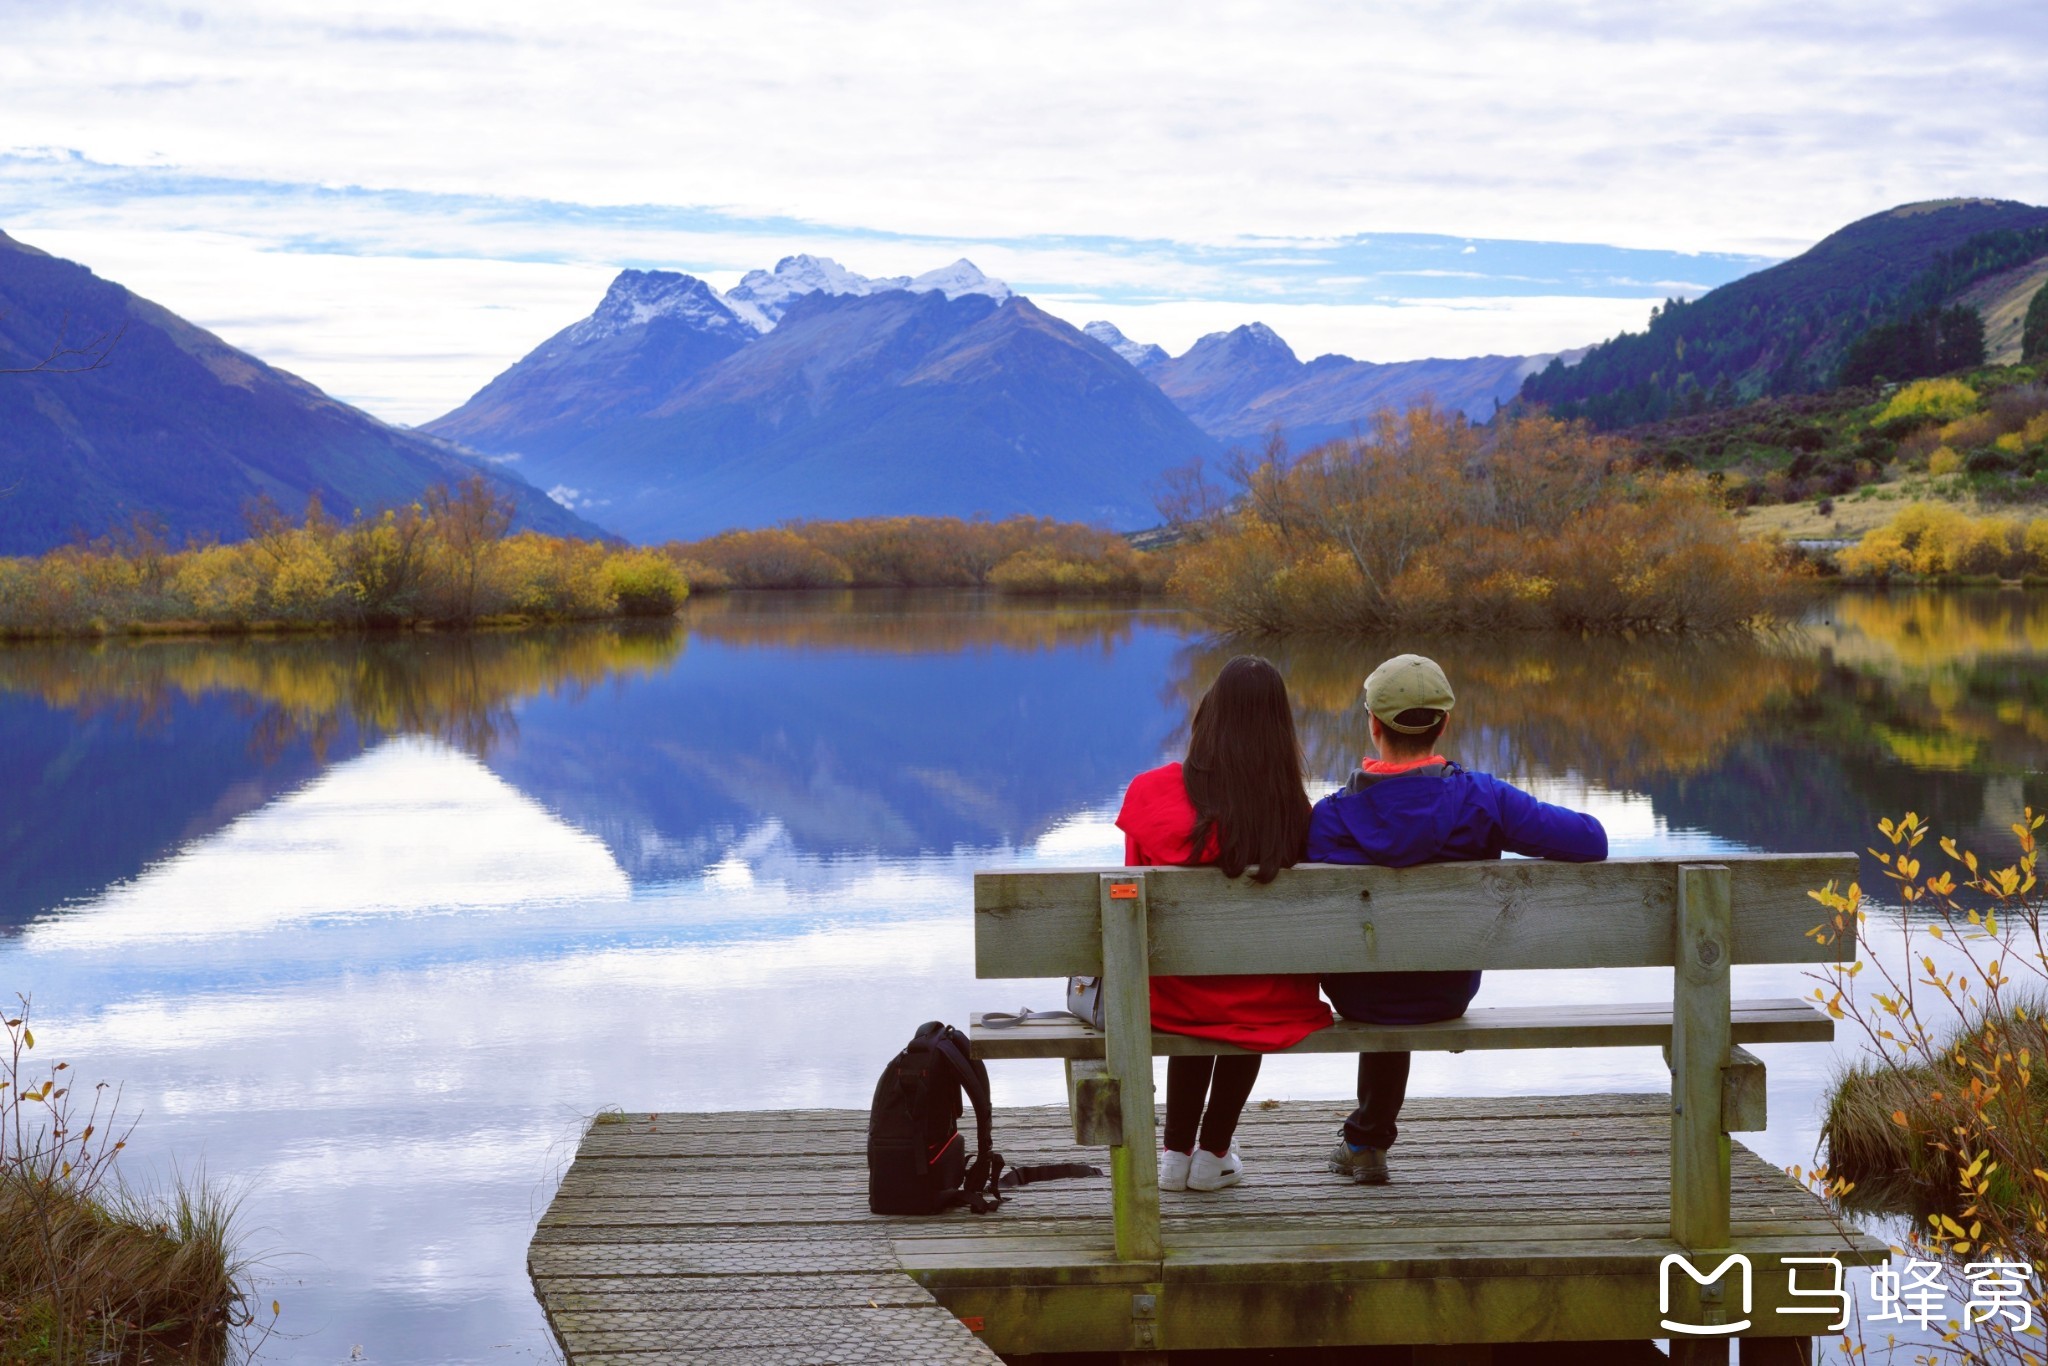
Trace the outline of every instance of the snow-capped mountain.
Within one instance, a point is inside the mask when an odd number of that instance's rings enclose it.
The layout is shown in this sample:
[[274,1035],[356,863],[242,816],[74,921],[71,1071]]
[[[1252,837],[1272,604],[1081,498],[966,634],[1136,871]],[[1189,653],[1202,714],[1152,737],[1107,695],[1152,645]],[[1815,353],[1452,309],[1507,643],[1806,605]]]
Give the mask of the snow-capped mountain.
[[724,300],[693,277],[653,271],[622,273],[594,314],[549,339],[428,430],[512,461],[512,467],[629,537],[655,541],[802,517],[1026,512],[1130,527],[1150,522],[1152,487],[1165,471],[1217,449],[1167,397],[1123,361],[964,261],[912,279],[871,280],[821,258],[789,257],[772,272],[754,272]]
[[778,322],[794,299],[816,293],[840,296],[866,296],[885,291],[940,292],[950,299],[969,294],[985,295],[999,301],[1011,296],[1007,284],[990,278],[965,259],[915,277],[867,277],[850,270],[830,258],[799,254],[783,258],[772,271],[756,270],[748,272],[723,300],[760,333],[768,331]]
[[1108,347],[1141,372],[1168,360],[1170,354],[1160,345],[1137,343],[1128,338],[1117,327],[1106,321],[1099,320],[1090,322],[1083,327],[1084,334]]
[[674,318],[698,331],[709,333],[729,332],[736,340],[746,340],[751,323],[704,281],[683,273],[627,269],[616,277],[597,309],[590,316],[568,329],[561,337],[570,345],[587,345],[659,318]]

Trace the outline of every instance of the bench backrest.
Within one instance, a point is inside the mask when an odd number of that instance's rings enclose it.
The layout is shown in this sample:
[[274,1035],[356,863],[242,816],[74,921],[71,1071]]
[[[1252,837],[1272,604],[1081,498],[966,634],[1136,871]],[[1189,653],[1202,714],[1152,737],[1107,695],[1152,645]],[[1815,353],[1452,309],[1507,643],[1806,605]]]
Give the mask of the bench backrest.
[[1152,973],[1185,974],[1672,966],[1672,1239],[1687,1249],[1724,1248],[1730,1239],[1730,1140],[1724,1114],[1732,1081],[1731,964],[1853,961],[1854,923],[1842,924],[1807,894],[1830,880],[1844,885],[1858,873],[1854,854],[1723,856],[1707,861],[1640,858],[1582,865],[1518,859],[1404,868],[1298,865],[1264,886],[1203,868],[1049,870],[976,874],[976,972],[984,978],[1102,974],[1104,1069],[1123,1142],[1110,1145],[1117,1255],[1125,1261],[1151,1262],[1161,1257],[1149,989]]
[[[1858,875],[1856,856],[1844,853],[1613,860],[1586,865],[1517,859],[1401,868],[1300,864],[1263,886],[1246,877],[1228,880],[1210,868],[1145,868],[1150,972],[1164,974],[1674,966],[1677,869],[1708,861],[1729,868],[1731,963],[1820,963],[1855,959],[1854,930],[1825,940],[1812,934],[1826,914],[1807,894],[1832,879],[1844,886]],[[1103,971],[1100,879],[1120,868],[980,872],[975,875],[976,975],[983,978],[1051,977]]]

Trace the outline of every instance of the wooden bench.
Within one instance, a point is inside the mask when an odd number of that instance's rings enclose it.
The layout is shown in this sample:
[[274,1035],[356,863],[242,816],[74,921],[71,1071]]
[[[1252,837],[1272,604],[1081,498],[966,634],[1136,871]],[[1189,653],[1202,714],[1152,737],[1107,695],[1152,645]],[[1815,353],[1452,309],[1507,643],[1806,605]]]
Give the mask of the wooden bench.
[[985,872],[976,875],[976,975],[1003,979],[1095,974],[1104,978],[1105,1029],[1038,1020],[999,1030],[971,1020],[975,1052],[985,1059],[1066,1059],[1076,1138],[1110,1145],[1116,1256],[1129,1263],[1162,1258],[1152,1057],[1240,1052],[1235,1047],[1151,1030],[1150,975],[1472,969],[1589,969],[1658,966],[1675,968],[1672,999],[1641,1005],[1475,1008],[1456,1021],[1407,1027],[1339,1022],[1286,1051],[1293,1053],[1663,1045],[1672,1073],[1670,1234],[1684,1250],[1703,1252],[1730,1246],[1730,1134],[1764,1127],[1764,1067],[1741,1043],[1830,1040],[1834,1024],[1811,1003],[1796,999],[1731,1001],[1730,968],[1736,964],[1814,964],[1854,959],[1854,930],[1817,932],[1827,915],[1807,894],[1831,880],[1844,885],[1858,874],[1853,854],[1722,856],[1713,860],[1619,859],[1591,865],[1511,859],[1395,869],[1303,864],[1264,886],[1207,869],[1174,867]]

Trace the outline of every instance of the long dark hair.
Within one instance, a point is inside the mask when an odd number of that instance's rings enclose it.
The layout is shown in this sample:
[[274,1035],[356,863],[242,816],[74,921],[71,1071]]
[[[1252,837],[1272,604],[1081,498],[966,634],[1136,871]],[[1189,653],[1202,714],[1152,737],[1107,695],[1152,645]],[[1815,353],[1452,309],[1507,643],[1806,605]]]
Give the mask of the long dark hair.
[[1283,677],[1271,663],[1259,656],[1241,655],[1229,660],[1197,706],[1183,771],[1184,785],[1198,816],[1190,837],[1192,858],[1200,859],[1213,833],[1219,836],[1218,868],[1235,878],[1256,863],[1255,881],[1265,883],[1304,857],[1311,811],[1304,784],[1304,759]]

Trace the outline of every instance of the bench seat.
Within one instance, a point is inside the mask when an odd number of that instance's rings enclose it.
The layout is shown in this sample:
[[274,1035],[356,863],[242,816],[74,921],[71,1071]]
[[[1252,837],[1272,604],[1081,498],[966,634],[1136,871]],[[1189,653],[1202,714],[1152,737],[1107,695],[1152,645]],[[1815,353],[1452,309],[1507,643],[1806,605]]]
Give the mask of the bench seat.
[[[1290,1054],[1591,1047],[1669,1046],[1674,1012],[1670,1002],[1651,1003],[1481,1008],[1450,1021],[1408,1026],[1374,1025],[1341,1020],[1281,1052]],[[1103,1059],[1105,1035],[1071,1019],[1027,1020],[1013,1027],[989,1028],[977,1013],[970,1018],[973,1052],[983,1059],[1059,1058],[1070,1060]],[[1731,1011],[1733,1044],[1831,1041],[1835,1023],[1811,1003],[1794,998],[1733,1001]],[[1222,1055],[1248,1052],[1233,1045],[1155,1030],[1150,1051],[1156,1056]]]

